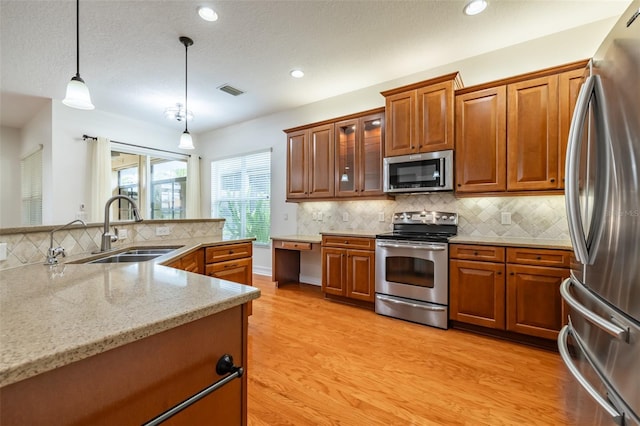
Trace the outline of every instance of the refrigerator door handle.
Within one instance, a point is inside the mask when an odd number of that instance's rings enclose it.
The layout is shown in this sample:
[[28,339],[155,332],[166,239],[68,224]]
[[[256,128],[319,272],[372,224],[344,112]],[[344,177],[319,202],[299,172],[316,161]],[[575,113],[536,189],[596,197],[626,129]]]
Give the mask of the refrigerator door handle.
[[[568,349],[568,336],[571,331],[569,326],[565,325],[561,330],[558,336],[558,347],[560,355],[570,372],[584,389],[612,418],[615,423],[619,425],[624,425],[624,416],[611,404],[602,397],[580,372],[574,363]],[[581,351],[585,353],[577,338],[576,341]]]
[[574,111],[572,119],[569,133],[565,167],[566,171],[566,184],[565,188],[566,204],[569,228],[569,233],[576,259],[580,264],[586,264],[588,257],[588,250],[583,230],[582,220],[579,209],[579,178],[578,174],[580,150],[584,125],[587,117],[587,113],[595,82],[595,76],[589,76],[581,87]]
[[[562,283],[560,287],[560,291],[562,298],[566,301],[569,306],[579,312],[585,319],[612,336],[627,343],[629,342],[629,328],[626,329],[619,326],[610,321],[608,321],[587,308],[578,301],[571,293],[570,288],[572,285],[572,278],[567,278]],[[586,292],[581,292],[587,297],[594,299]]]

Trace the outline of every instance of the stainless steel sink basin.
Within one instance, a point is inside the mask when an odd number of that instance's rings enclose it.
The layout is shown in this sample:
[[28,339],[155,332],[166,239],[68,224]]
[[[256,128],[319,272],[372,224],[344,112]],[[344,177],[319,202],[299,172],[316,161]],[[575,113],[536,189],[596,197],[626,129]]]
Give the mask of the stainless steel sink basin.
[[78,261],[72,263],[100,264],[103,263],[126,263],[143,262],[151,260],[171,252],[183,246],[172,246],[170,247],[163,247],[135,248],[119,253],[111,253],[99,258],[87,261]]
[[126,254],[122,253],[124,254],[120,254],[98,259],[86,263],[92,264],[99,263],[121,263],[142,262],[154,259],[162,255],[163,254],[145,254],[147,255]]

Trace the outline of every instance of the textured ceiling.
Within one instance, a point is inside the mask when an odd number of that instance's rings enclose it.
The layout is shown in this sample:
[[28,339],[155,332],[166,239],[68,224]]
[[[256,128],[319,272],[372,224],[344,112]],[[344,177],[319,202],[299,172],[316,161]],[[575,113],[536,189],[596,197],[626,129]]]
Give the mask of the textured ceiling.
[[[196,114],[190,130],[200,132],[302,105],[599,20],[620,15],[631,1],[625,0],[489,0],[489,8],[481,15],[466,17],[462,12],[465,1],[451,0],[429,1],[346,1],[342,0],[258,1],[81,0],[80,5],[80,72],[88,86],[97,109],[173,128],[182,126],[164,119],[163,110],[184,99],[184,47],[177,39],[183,35],[191,37],[195,44],[189,48],[189,107]],[[38,101],[30,97],[24,105],[15,94],[44,98],[63,99],[67,81],[75,74],[75,1],[0,0],[1,21],[0,56],[3,125],[20,126],[20,109],[34,108]],[[199,4],[213,5],[219,16],[218,22],[205,22],[197,16],[196,9]],[[247,92],[234,98],[216,89],[225,83]],[[304,69],[306,76],[298,81],[287,74],[297,67]]]

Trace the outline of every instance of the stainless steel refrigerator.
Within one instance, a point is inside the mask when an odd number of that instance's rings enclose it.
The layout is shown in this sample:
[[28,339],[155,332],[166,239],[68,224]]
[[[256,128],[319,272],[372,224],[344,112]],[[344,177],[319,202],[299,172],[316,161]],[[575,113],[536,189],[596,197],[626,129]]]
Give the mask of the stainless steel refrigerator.
[[640,15],[640,0],[634,0],[609,34],[593,58],[589,75],[582,85],[574,113],[567,150],[565,195],[569,228],[576,260],[572,267],[571,277],[561,284],[561,293],[568,307],[568,323],[559,334],[558,347],[564,362],[575,378],[575,385],[565,390],[567,403],[576,409],[575,424],[602,425],[613,424],[640,425]]

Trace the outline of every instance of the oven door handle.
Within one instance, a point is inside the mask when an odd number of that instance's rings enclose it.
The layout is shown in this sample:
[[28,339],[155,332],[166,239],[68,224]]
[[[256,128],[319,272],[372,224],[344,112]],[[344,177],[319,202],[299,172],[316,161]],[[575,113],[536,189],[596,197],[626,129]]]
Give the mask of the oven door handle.
[[416,304],[412,303],[398,300],[387,297],[380,295],[375,296],[380,300],[397,304],[409,306],[414,308],[418,308],[431,311],[438,311],[436,312],[446,311],[446,308],[442,307],[438,307]]
[[443,251],[446,249],[446,245],[438,245],[434,244],[428,245],[409,245],[393,243],[383,242],[378,242],[377,245],[379,247],[402,248],[415,249],[421,250],[436,251]]

